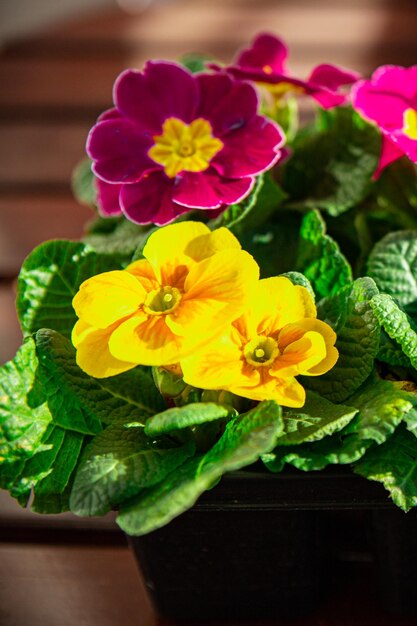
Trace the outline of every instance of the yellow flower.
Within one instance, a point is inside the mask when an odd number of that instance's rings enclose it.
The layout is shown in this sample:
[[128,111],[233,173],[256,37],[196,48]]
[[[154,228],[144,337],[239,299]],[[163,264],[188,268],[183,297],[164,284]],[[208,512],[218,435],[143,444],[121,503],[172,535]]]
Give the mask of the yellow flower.
[[107,377],[123,372],[137,365],[172,365],[217,335],[244,311],[254,294],[259,276],[259,267],[251,256],[241,249],[239,242],[225,227],[212,232],[204,224],[197,222],[183,222],[164,227],[151,234],[143,250],[144,259],[134,262],[124,270],[111,271],[94,276],[83,283],[72,301],[79,320],[73,330],[72,339],[77,351],[77,362],[84,371],[95,377]]
[[228,331],[205,346],[195,354],[181,361],[185,382],[193,386],[205,389],[224,389],[237,395],[256,400],[273,399],[285,406],[302,407],[305,401],[305,390],[295,377],[299,375],[317,376],[326,372],[337,362],[338,353],[334,345],[336,338],[334,331],[325,323],[316,319],[316,308],[308,291],[303,287],[293,285],[285,276],[259,280],[257,291],[247,311],[231,325]]

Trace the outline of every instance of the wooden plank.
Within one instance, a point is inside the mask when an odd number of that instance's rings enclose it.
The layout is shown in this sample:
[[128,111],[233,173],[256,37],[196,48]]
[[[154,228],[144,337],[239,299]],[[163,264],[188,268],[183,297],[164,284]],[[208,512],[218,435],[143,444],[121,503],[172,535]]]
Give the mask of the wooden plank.
[[154,621],[151,608],[132,554],[126,546],[59,546],[16,544],[0,544],[0,623],[6,626],[96,626],[150,626]]
[[0,126],[0,134],[2,138],[0,145],[0,190],[4,191],[19,186],[23,189],[26,184],[39,189],[43,185],[53,183],[68,189],[72,172],[75,166],[85,155],[85,144],[88,132],[96,120],[92,119],[83,123],[48,124],[47,122],[19,124],[15,122]]
[[79,239],[83,232],[85,223],[93,218],[96,214],[90,208],[80,205],[69,195],[47,195],[21,194],[19,195],[0,195],[0,277],[11,277],[16,276],[25,257],[38,245],[47,239]]
[[22,342],[22,336],[15,309],[15,290],[13,285],[8,285],[0,284],[0,309],[1,313],[0,318],[0,365],[13,358],[18,348]]

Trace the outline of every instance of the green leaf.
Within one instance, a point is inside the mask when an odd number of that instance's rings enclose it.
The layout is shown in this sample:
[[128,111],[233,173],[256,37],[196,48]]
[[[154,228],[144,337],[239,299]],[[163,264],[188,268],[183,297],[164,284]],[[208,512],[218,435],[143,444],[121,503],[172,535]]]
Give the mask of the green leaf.
[[63,503],[59,495],[64,493],[71,480],[71,476],[77,464],[81,451],[84,439],[83,435],[79,433],[66,430],[64,439],[53,464],[51,471],[48,475],[35,485],[34,491],[35,497],[31,508],[36,512],[41,513],[56,513],[68,509],[68,503],[66,498]]
[[303,384],[325,397],[334,402],[344,402],[365,381],[372,371],[379,346],[380,328],[376,317],[371,306],[371,299],[379,292],[371,279],[364,277],[343,288],[336,295],[323,299],[318,308],[318,318],[323,320],[332,326],[337,335],[336,346],[339,352],[339,358],[335,366],[325,375],[318,377],[302,377]]
[[97,203],[97,192],[94,183],[94,176],[91,167],[93,162],[87,158],[81,161],[76,167],[73,173],[71,183],[72,191],[74,196],[81,204],[85,204],[92,207],[96,207]]
[[380,341],[380,345],[377,357],[378,360],[395,367],[403,367],[410,368],[411,364],[409,359],[403,352],[400,345],[395,341],[391,339],[383,329],[381,329]]
[[417,369],[417,335],[416,328],[412,321],[406,313],[400,309],[391,296],[384,294],[378,294],[372,298],[370,304],[373,312],[379,322],[391,339],[398,343],[402,350],[405,356],[409,358],[413,367]]
[[274,182],[269,174],[263,174],[258,177],[253,190],[246,198],[239,203],[234,205],[230,205],[220,216],[209,223],[209,226],[214,229],[224,226],[230,229],[234,232],[250,231],[266,221],[270,216],[280,206],[287,196],[276,182]]
[[29,500],[31,490],[35,485],[49,474],[57,456],[65,437],[65,430],[54,425],[50,425],[42,441],[42,444],[37,452],[25,462],[15,480],[8,487],[12,496],[20,499],[21,503],[23,499]]
[[203,456],[192,459],[154,487],[145,490],[135,498],[121,507],[117,522],[124,531],[132,535],[143,535],[164,525],[193,505],[201,494],[218,481],[223,473],[239,469],[256,461],[260,455],[272,449],[283,428],[280,408],[274,401],[265,401],[249,412],[239,416],[229,422],[223,435],[210,451]]
[[171,408],[149,418],[145,426],[145,433],[150,437],[152,437],[204,423],[226,418],[230,416],[232,408],[209,402],[198,402],[179,407]]
[[206,64],[213,61],[213,57],[204,54],[194,53],[188,53],[190,54],[185,54],[180,57],[179,62],[185,67],[193,74],[205,71],[207,70]]
[[335,217],[361,202],[368,193],[371,186],[371,178],[377,166],[380,152],[380,139],[377,129],[365,122],[350,108],[338,107],[326,113],[326,125],[311,133],[302,133],[299,139],[295,139],[293,155],[284,167],[283,187],[290,197],[290,205],[302,208],[316,208],[324,210]]
[[44,399],[35,387],[35,375],[38,364],[34,341],[29,338],[16,354],[15,358],[4,365],[0,369],[0,475],[3,469],[2,464],[5,460],[9,463],[31,456],[39,447],[51,421],[51,415]]
[[304,274],[310,281],[319,299],[336,293],[343,287],[352,282],[352,273],[349,263],[340,251],[338,244],[329,236],[325,234],[326,230],[325,222],[318,211],[312,210],[304,216],[301,224],[296,269]]
[[96,379],[89,376],[78,367],[75,360],[75,350],[70,341],[54,331],[41,330],[36,333],[36,343],[41,366],[39,374],[48,399],[48,403],[55,423],[63,427],[85,434],[96,434],[101,431],[101,422],[108,423],[120,420],[128,420],[143,423],[147,417],[164,408],[163,400],[153,384],[151,372],[139,367],[118,376],[105,379]]
[[413,231],[397,231],[389,234],[376,244],[369,257],[368,264],[368,273],[374,280],[381,292],[392,296],[400,306],[410,314],[415,316],[417,312],[417,233]]
[[34,250],[24,262],[19,276],[18,287],[17,308],[24,335],[29,335],[41,328],[50,328],[59,332],[69,338],[77,318],[72,305],[72,300],[82,282],[93,275],[103,272],[121,268],[120,258],[109,255],[100,255],[84,244],[67,241],[51,241],[43,244]]
[[370,450],[355,468],[355,472],[371,480],[380,481],[389,492],[394,503],[406,512],[417,504],[417,440],[416,436],[402,427],[384,444]]
[[327,400],[312,392],[308,392],[306,402],[302,409],[288,409],[284,415],[284,425],[285,434],[279,438],[278,445],[290,445],[299,444],[303,442],[311,442],[319,440],[326,436],[331,435],[345,427],[353,418],[358,411],[355,407],[339,404],[335,404]]
[[[413,405],[410,397],[397,385],[389,381],[378,379],[372,376],[355,394],[348,399],[349,405],[358,411],[350,422],[340,431],[314,443],[305,443],[297,447],[277,447],[274,452],[263,459],[271,471],[280,471],[285,463],[290,463],[298,468],[306,471],[322,469],[330,464],[342,464],[353,463],[362,457],[371,446],[383,443],[392,436],[396,428],[412,409]],[[280,438],[278,444],[284,439]]]
[[267,223],[263,226],[255,229],[254,231],[244,228],[239,235],[239,239],[244,249],[254,256],[260,266],[261,274],[261,278],[276,276],[283,273],[292,271],[295,266],[297,250],[299,239],[300,217],[299,213],[295,211],[278,211],[274,217],[274,223]]
[[172,447],[172,442],[163,438],[154,441],[145,435],[143,427],[135,425],[118,423],[110,426],[96,437],[85,450],[75,478],[70,501],[71,511],[80,516],[103,515],[121,502],[135,495],[142,489],[158,483],[183,463],[196,450],[191,440],[180,447]]
[[132,256],[138,248],[142,249],[153,227],[148,225],[144,226],[133,223],[124,218],[109,233],[90,233],[83,238],[83,242],[99,253],[117,255],[123,257],[126,263],[130,262]]

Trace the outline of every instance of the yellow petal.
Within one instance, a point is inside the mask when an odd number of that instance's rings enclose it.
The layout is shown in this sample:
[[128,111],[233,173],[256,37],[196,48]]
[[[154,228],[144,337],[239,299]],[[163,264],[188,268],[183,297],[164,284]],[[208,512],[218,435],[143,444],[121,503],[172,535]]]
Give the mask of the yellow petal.
[[194,353],[189,357],[181,360],[181,365],[185,382],[196,387],[206,389],[225,389],[234,384],[245,384],[246,380],[243,371],[242,352],[233,340],[230,334],[226,334],[215,340],[209,343],[202,351],[198,351]]
[[110,351],[117,358],[134,362],[138,364],[153,366],[171,365],[178,362],[182,356],[181,347],[181,340],[172,333],[166,324],[164,316],[156,316],[148,318],[144,316],[135,316],[120,324],[111,337],[109,344]]
[[155,273],[150,263],[145,259],[141,259],[130,264],[125,270],[134,276],[141,284],[144,288],[147,293],[158,288],[159,284],[155,275]]
[[324,339],[320,333],[309,331],[302,334],[302,336],[296,340],[292,341],[276,359],[270,370],[273,375],[280,378],[285,377],[308,373],[309,370],[320,363],[326,356],[326,345]]
[[196,261],[200,261],[211,256],[216,253],[228,249],[241,249],[241,245],[237,239],[227,228],[223,227],[197,237],[191,241],[189,243],[185,249],[185,254],[186,254]]
[[145,290],[138,280],[128,272],[117,270],[96,275],[82,283],[78,292],[73,299],[73,306],[78,317],[96,328],[105,328],[122,319],[134,313],[144,301],[146,296]]
[[306,332],[312,331],[320,334],[325,342],[326,352],[322,360],[317,365],[311,366],[308,370],[303,372],[304,375],[317,376],[325,373],[331,369],[337,361],[339,354],[334,345],[337,338],[336,334],[330,326],[321,320],[311,319],[301,320],[295,324],[290,324],[282,330],[279,336],[279,347],[281,352],[284,352],[286,347],[292,342],[297,341]]
[[232,386],[227,390],[233,393],[253,400],[260,401],[269,399],[276,400],[280,405],[290,407],[300,407],[304,405],[305,401],[305,391],[301,384],[294,378],[281,379],[264,377],[264,379],[257,387],[244,387]]
[[113,376],[121,373],[133,368],[137,364],[116,359],[109,351],[108,343],[115,326],[105,329],[96,329],[86,324],[82,321],[78,321],[74,327],[72,335],[73,344],[77,348],[76,361],[79,367],[89,375],[98,378],[103,378]]
[[143,255],[150,263],[154,269],[157,280],[163,285],[169,285],[173,286],[170,281],[173,272],[181,265],[188,267],[192,262],[191,258],[186,255],[185,251],[190,242],[197,237],[210,233],[209,228],[201,222],[187,221],[169,225],[154,231],[149,237],[143,250]]

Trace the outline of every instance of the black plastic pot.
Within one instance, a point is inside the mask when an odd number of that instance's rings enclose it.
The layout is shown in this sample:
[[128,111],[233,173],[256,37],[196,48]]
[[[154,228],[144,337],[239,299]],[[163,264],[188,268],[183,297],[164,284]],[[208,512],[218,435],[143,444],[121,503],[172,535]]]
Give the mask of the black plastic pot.
[[169,525],[146,536],[131,539],[150,596],[158,613],[177,620],[194,622],[209,621],[253,621],[301,615],[312,611],[337,585],[338,576],[342,579],[346,561],[370,557],[376,559],[378,582],[388,611],[417,612],[416,592],[417,584],[417,518],[414,512],[406,514],[394,508],[382,486],[354,475],[349,470],[338,468],[319,472],[305,473],[294,470],[276,475],[258,471],[242,471],[225,476],[217,487],[200,498],[194,508],[173,521]]

